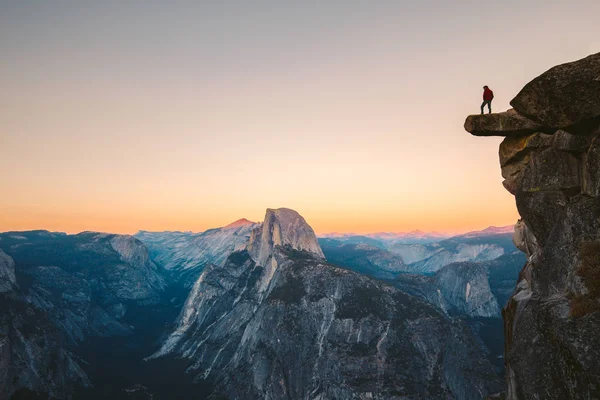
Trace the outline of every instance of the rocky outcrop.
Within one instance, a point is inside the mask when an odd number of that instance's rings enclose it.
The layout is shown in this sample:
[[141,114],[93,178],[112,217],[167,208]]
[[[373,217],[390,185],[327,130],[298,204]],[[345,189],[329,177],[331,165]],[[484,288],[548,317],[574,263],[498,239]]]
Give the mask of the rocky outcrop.
[[472,115],[467,118],[465,122],[464,129],[476,136],[521,136],[544,130],[544,126],[518,114],[516,111],[511,109],[505,112],[483,115]]
[[577,61],[556,66],[549,70],[526,85],[510,103],[518,113],[545,126],[568,131],[572,133],[587,134],[593,125],[597,125],[600,112],[600,52]]
[[12,291],[16,285],[16,280],[14,268],[15,267],[14,260],[0,249],[0,293],[4,293]]
[[544,73],[526,85],[516,97],[511,101],[512,109],[502,113],[468,116],[464,126],[465,130],[476,136],[522,136],[537,133],[552,134],[560,130],[575,134],[587,135],[600,125],[600,52],[581,60],[557,66]]
[[520,273],[518,285],[503,312],[505,323],[505,352],[508,384],[507,399],[600,399],[600,337],[597,333],[600,326],[600,132],[597,125],[600,114],[600,55],[596,54],[585,59],[553,68],[528,84],[512,103],[517,111],[554,131],[552,135],[537,132],[523,137],[508,137],[502,142],[499,153],[504,185],[515,197],[521,218],[515,231],[514,243],[527,254],[527,263]]
[[600,52],[578,61],[557,66],[547,71],[526,85],[510,103],[514,108],[502,113],[468,116],[465,122],[465,130],[476,136],[522,136],[540,132],[550,134],[561,130],[577,135],[587,135],[600,125]]

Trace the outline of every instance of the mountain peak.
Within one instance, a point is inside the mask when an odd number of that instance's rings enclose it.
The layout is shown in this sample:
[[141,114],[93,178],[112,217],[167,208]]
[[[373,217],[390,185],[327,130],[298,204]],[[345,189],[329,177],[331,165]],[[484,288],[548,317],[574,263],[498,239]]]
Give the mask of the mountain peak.
[[259,265],[264,265],[272,254],[275,246],[289,246],[294,249],[311,253],[318,258],[325,259],[324,255],[319,245],[314,231],[301,215],[295,211],[287,208],[280,208],[278,209],[267,209],[264,221],[261,228],[255,230],[250,240],[249,249],[250,253]]
[[243,218],[236,221],[225,226],[224,229],[235,229],[243,227],[250,226],[256,224],[255,222],[250,221],[245,218]]

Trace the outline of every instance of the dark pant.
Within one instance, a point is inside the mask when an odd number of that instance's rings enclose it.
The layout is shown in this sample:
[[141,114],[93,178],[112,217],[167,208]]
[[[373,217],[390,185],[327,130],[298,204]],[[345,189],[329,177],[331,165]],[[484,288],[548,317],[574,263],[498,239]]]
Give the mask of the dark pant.
[[489,113],[491,114],[491,100],[484,100],[481,106],[481,114],[484,114],[484,108],[487,103]]

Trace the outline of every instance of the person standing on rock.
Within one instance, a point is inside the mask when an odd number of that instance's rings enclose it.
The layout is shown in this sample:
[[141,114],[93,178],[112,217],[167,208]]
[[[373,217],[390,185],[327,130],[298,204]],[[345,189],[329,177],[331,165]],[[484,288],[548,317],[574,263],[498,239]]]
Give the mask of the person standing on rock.
[[489,114],[491,114],[491,103],[494,97],[493,91],[487,86],[487,85],[482,88],[484,89],[483,96],[483,102],[481,106],[481,114],[484,114],[484,108],[487,103]]

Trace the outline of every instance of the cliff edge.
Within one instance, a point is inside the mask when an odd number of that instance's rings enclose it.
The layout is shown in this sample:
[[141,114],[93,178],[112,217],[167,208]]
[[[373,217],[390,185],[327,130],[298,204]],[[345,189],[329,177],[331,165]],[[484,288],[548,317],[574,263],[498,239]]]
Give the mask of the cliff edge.
[[527,84],[511,103],[514,109],[502,114],[468,116],[464,128],[475,136],[506,136],[499,149],[500,164],[505,188],[514,195],[521,219],[517,222],[513,241],[528,257],[512,296],[503,310],[508,399],[600,399],[600,248],[600,53],[580,60],[554,67]]

